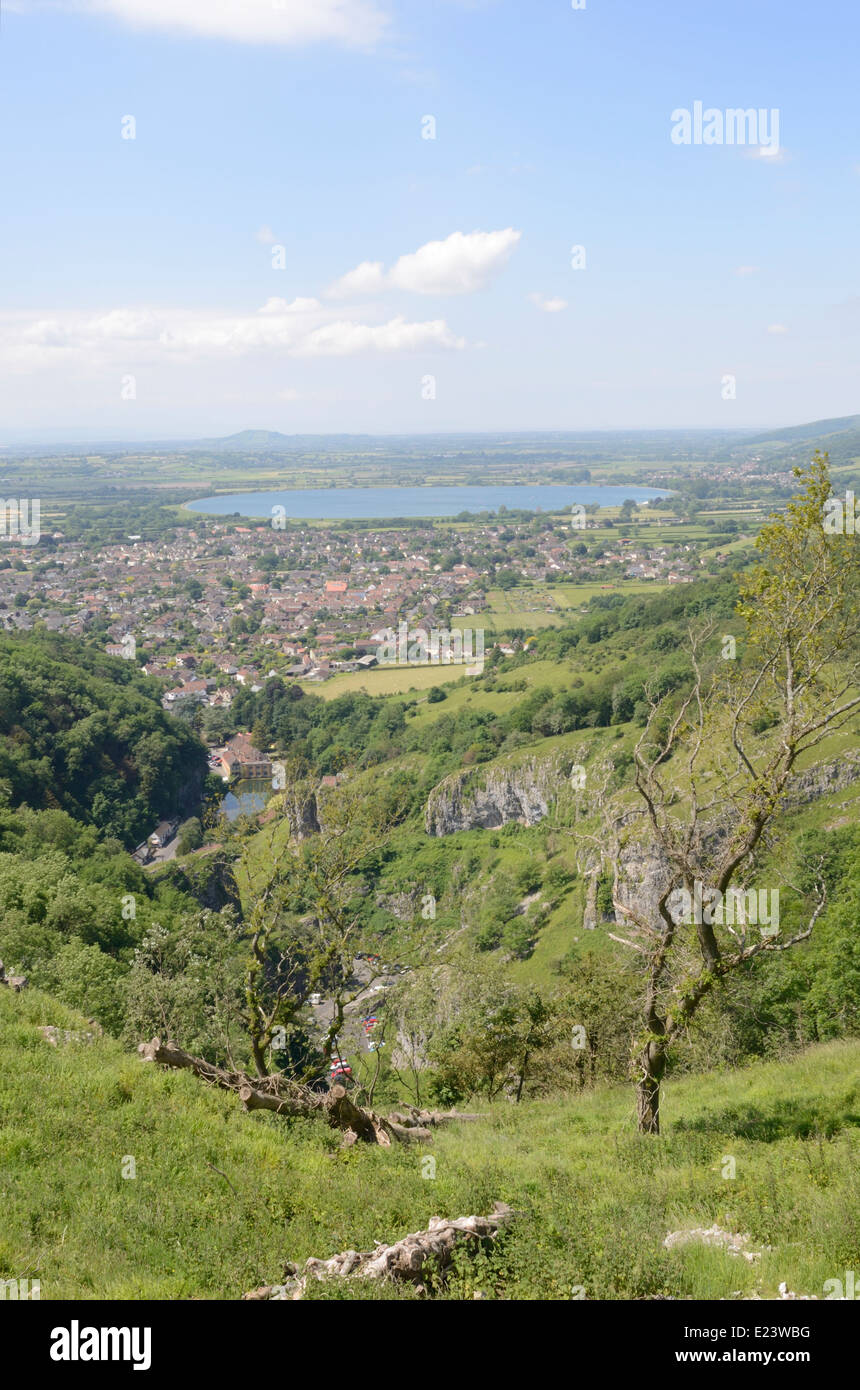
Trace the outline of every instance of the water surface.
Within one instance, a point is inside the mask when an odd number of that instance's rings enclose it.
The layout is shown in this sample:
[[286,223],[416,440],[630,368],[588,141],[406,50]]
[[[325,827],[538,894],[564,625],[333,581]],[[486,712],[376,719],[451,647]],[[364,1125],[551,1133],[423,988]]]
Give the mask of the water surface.
[[638,502],[668,495],[667,490],[631,485],[546,485],[499,484],[490,486],[456,486],[296,489],[267,492],[239,493],[201,499],[185,504],[190,510],[211,515],[225,516],[237,513],[244,518],[268,519],[275,515],[273,508],[282,506],[288,519],[324,519],[328,520],[451,517],[463,512],[497,511],[501,508],[513,509],[556,511],[573,503],[618,506],[628,497]]
[[220,804],[220,809],[226,816],[228,821],[234,821],[241,814],[252,815],[262,810],[273,793],[271,781],[263,778],[237,780],[223,797]]

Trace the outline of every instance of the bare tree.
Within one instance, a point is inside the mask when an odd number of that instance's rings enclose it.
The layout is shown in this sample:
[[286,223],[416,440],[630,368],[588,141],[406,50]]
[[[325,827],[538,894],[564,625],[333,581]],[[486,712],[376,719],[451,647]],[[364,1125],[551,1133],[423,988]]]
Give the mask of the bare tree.
[[717,629],[709,622],[690,632],[691,677],[683,690],[651,698],[649,719],[635,749],[635,788],[645,810],[631,813],[630,804],[612,803],[617,866],[636,857],[659,861],[644,894],[626,893],[616,876],[616,911],[626,922],[625,944],[635,950],[643,970],[643,1026],[634,1043],[639,1131],[659,1133],[660,1090],[672,1046],[688,1027],[701,1002],[724,977],[767,955],[791,949],[809,938],[826,902],[822,876],[809,902],[807,923],[785,939],[773,925],[761,927],[747,878],[778,834],[786,800],[801,768],[807,777],[822,765],[819,748],[825,738],[857,726],[860,678],[860,538],[829,533],[825,523],[830,486],[827,456],[817,454],[807,469],[794,470],[803,486],[784,514],[771,518],[756,542],[763,561],[741,585],[737,610],[746,627],[736,652],[729,636],[715,652]]

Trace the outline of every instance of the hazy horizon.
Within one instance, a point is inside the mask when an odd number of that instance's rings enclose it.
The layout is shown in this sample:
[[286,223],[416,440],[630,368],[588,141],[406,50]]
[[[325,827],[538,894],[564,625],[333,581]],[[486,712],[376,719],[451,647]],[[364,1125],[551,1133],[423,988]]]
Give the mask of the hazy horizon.
[[818,6],[813,26],[801,0],[730,0],[692,17],[686,0],[520,4],[513,0],[278,0],[209,5],[192,0],[17,0],[3,12],[3,127],[17,132],[6,148],[0,249],[8,275],[0,315],[0,421],[7,441],[188,439],[229,435],[260,421],[288,435],[740,428],[751,432],[841,415],[856,392],[860,308],[854,255],[860,188],[852,61],[860,20],[845,0]]
[[[413,430],[393,431],[345,428],[325,431],[284,430],[274,426],[245,426],[228,433],[213,435],[200,431],[189,435],[137,436],[130,433],[118,438],[100,434],[96,429],[24,431],[0,440],[0,450],[8,450],[18,446],[60,446],[64,444],[133,445],[167,446],[226,440],[244,433],[279,434],[289,439],[385,438],[396,439],[407,438],[424,439],[471,436],[476,438],[500,436],[522,438],[580,438],[593,435],[716,434],[751,436],[771,430],[779,431],[819,422],[802,420],[746,426],[704,425],[699,426],[587,427],[550,429],[530,428],[504,430],[488,427],[483,429]],[[828,418],[851,418],[853,412],[842,415]]]

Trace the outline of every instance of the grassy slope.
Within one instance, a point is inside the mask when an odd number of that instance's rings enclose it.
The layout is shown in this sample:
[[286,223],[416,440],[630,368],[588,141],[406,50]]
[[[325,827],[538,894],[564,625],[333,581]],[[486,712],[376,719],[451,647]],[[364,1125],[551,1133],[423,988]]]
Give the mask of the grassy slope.
[[[504,1198],[526,1214],[501,1250],[453,1283],[449,1296],[469,1298],[477,1286],[491,1296],[564,1300],[580,1284],[588,1297],[625,1298],[662,1294],[720,1299],[740,1290],[773,1297],[782,1279],[795,1291],[822,1295],[824,1281],[856,1266],[860,1232],[860,1043],[820,1046],[785,1063],[760,1064],[736,1073],[685,1078],[667,1086],[665,1135],[657,1141],[637,1138],[631,1131],[631,1093],[626,1088],[490,1108],[484,1121],[440,1134],[434,1146],[436,1179],[423,1180],[420,1151],[336,1150],[338,1139],[321,1124],[244,1115],[233,1098],[206,1089],[187,1074],[159,1072],[108,1040],[53,1049],[36,1032],[40,1022],[79,1027],[81,1021],[43,994],[0,991],[0,1277],[40,1277],[43,1298],[232,1298],[258,1283],[279,1280],[282,1263],[385,1240],[422,1226],[431,1214],[464,1215]],[[667,1253],[661,1244],[668,1231],[717,1223],[774,1248],[755,1265],[697,1245]],[[127,1154],[136,1158],[137,1178],[124,1180],[120,1169]],[[736,1159],[736,1178],[721,1177],[726,1155]],[[351,1289],[353,1296],[385,1296],[385,1290]]]

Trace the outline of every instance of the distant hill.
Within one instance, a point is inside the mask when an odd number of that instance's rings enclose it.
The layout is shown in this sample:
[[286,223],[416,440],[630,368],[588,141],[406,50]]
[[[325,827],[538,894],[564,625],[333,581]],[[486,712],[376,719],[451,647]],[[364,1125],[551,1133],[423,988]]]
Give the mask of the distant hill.
[[226,437],[213,438],[196,441],[189,447],[196,449],[203,449],[229,452],[251,450],[281,450],[295,447],[295,438],[276,431],[257,429],[247,429]]
[[820,420],[756,435],[746,439],[740,448],[745,453],[751,450],[762,451],[773,466],[785,467],[792,464],[805,462],[816,448],[828,451],[832,465],[838,466],[848,464],[860,457],[860,414]]
[[825,436],[860,431],[860,414],[816,421],[761,434],[745,441],[749,444],[784,441],[789,442],[812,439]]
[[300,452],[321,449],[359,449],[363,452],[367,449],[370,436],[349,434],[337,435],[288,435],[280,432],[260,429],[247,429],[231,435],[187,442],[182,446],[185,452],[239,453]]
[[13,441],[0,446],[0,464],[13,459],[53,457],[78,458],[134,458],[209,455],[213,468],[235,465],[235,457],[312,456],[316,465],[366,460],[398,467],[425,467],[429,460],[454,469],[524,463],[574,465],[628,461],[640,464],[742,459],[756,453],[776,470],[807,459],[816,446],[826,449],[837,466],[860,457],[860,414],[751,433],[737,429],[697,429],[415,433],[407,434],[335,433],[288,434],[275,430],[249,428],[224,437],[135,441],[104,440],[95,435],[87,442],[22,443]]

